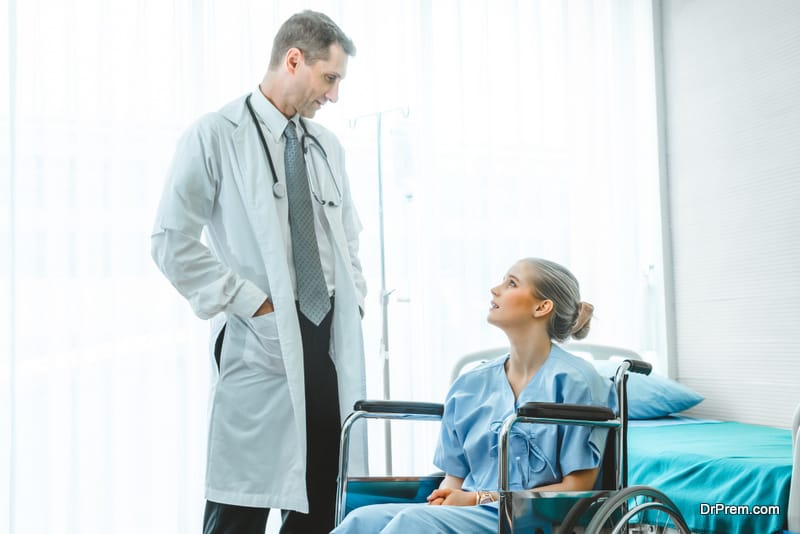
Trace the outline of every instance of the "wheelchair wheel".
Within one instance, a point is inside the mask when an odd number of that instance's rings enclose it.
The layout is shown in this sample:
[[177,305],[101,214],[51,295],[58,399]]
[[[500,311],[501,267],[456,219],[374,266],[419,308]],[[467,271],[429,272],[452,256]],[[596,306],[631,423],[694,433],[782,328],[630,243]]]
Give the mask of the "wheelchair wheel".
[[644,534],[664,534],[668,533],[691,534],[681,513],[671,500],[658,490],[645,486],[631,486],[620,491],[608,499],[599,509],[587,527],[586,532],[590,534],[608,533],[613,534],[627,533]]
[[581,499],[572,507],[557,530],[555,534],[575,534],[577,528],[581,519],[585,517],[594,517],[596,511],[605,501],[609,493],[608,491],[597,492],[594,496]]

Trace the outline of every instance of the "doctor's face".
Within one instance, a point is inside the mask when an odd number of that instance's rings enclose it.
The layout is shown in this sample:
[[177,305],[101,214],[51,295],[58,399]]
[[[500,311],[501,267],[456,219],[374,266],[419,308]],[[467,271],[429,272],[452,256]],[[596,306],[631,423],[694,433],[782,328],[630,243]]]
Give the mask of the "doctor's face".
[[310,64],[301,61],[295,74],[294,108],[303,118],[314,118],[315,112],[328,102],[338,102],[339,83],[346,75],[348,56],[339,43],[334,43],[330,46],[328,59],[320,59]]
[[513,265],[504,277],[501,283],[490,290],[492,297],[487,321],[492,324],[504,330],[509,327],[528,325],[533,319],[534,310],[537,304],[541,299],[535,298],[535,290],[531,282],[534,267],[524,260]]

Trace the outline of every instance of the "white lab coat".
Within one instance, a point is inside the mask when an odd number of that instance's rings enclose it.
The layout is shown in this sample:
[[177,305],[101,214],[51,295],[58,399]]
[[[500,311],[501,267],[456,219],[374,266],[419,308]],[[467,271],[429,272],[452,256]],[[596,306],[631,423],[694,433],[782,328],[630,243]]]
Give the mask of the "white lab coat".
[[[191,305],[198,317],[212,319],[210,345],[212,363],[215,340],[226,323],[220,371],[213,385],[206,468],[206,499],[221,503],[307,512],[306,479],[305,401],[302,348],[293,289],[281,220],[286,220],[287,201],[273,197],[272,181],[255,127],[242,97],[197,121],[180,139],[158,212],[152,239],[152,255],[161,270]],[[341,207],[325,206],[322,224],[334,250],[335,300],[330,351],[337,370],[342,418],[351,410],[354,401],[365,396],[364,355],[359,306],[363,307],[366,288],[357,254],[361,225],[352,203],[342,147],[332,133],[311,121],[304,121],[324,147],[344,195]],[[268,295],[276,312],[255,318],[251,316]],[[363,437],[353,443],[355,461],[365,457]],[[323,179],[323,198],[334,198],[335,192]],[[200,234],[205,227],[208,247],[202,243]]]

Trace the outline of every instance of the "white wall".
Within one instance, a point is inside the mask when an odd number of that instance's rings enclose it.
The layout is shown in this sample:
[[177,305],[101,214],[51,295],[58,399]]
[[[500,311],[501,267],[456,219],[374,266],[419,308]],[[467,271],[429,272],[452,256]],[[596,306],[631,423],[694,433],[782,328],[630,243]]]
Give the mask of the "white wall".
[[674,291],[671,354],[676,378],[707,397],[693,415],[789,427],[793,409],[800,399],[800,218],[800,2],[793,0],[663,0],[660,4],[663,68],[662,117],[666,143],[665,184],[668,195]]

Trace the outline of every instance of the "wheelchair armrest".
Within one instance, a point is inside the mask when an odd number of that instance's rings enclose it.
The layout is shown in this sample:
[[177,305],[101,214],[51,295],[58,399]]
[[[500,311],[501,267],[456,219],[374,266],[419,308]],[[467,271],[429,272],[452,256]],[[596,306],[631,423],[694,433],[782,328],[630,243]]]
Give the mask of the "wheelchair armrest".
[[614,419],[615,415],[613,411],[606,407],[586,405],[540,402],[528,402],[519,408],[517,414],[523,417],[558,419],[570,419],[592,421],[603,421]]
[[444,407],[443,404],[437,403],[402,401],[360,400],[354,404],[353,410],[376,414],[402,414],[421,415],[442,416]]
[[509,488],[509,450],[511,430],[516,423],[537,423],[567,425],[577,425],[595,427],[620,428],[621,423],[616,417],[614,411],[607,407],[601,406],[544,402],[528,402],[519,407],[516,413],[505,418],[498,434],[498,487],[501,493],[501,510],[505,510],[508,505],[505,495]]
[[373,400],[360,400],[354,403],[353,411],[345,420],[342,425],[339,454],[339,474],[337,482],[337,488],[335,508],[336,525],[344,518],[348,478],[348,473],[350,433],[355,422],[363,418],[372,419],[428,420],[433,421],[441,419],[444,409],[443,404],[438,403],[403,401]]

